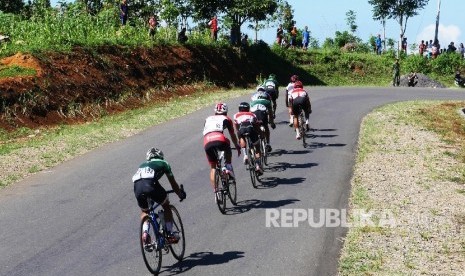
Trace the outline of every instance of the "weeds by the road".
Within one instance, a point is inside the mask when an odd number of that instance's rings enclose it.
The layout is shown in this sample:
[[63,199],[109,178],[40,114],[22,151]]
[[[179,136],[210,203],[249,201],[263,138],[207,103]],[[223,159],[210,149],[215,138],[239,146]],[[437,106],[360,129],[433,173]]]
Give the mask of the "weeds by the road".
[[391,213],[390,224],[380,226],[375,223],[380,220],[372,217],[364,222],[374,222],[375,225],[358,224],[350,228],[346,238],[339,265],[340,275],[465,275],[465,269],[465,212],[465,200],[464,196],[465,184],[465,118],[457,112],[465,106],[465,102],[447,102],[443,103],[422,101],[398,103],[379,108],[365,118],[361,129],[358,158],[352,181],[352,192],[350,200],[350,223],[357,220],[354,210],[378,210],[373,213]]
[[218,101],[246,94],[248,90],[233,90],[229,91],[204,92],[200,91],[187,96],[181,96],[172,99],[168,102],[160,103],[153,106],[132,110],[112,116],[105,116],[101,119],[96,121],[77,125],[63,125],[51,128],[44,128],[35,130],[23,128],[11,133],[0,130],[0,184],[0,188],[22,179],[30,175],[54,166],[73,157],[87,152],[104,144],[128,137],[149,127],[187,114]]

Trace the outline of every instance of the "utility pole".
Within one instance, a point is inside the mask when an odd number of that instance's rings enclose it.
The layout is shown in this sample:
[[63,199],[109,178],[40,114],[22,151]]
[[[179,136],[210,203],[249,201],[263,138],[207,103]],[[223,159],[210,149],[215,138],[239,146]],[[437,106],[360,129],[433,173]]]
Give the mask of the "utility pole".
[[434,42],[432,43],[437,43],[438,39],[438,29],[439,25],[440,11],[441,0],[438,0],[438,10],[436,20],[435,31]]

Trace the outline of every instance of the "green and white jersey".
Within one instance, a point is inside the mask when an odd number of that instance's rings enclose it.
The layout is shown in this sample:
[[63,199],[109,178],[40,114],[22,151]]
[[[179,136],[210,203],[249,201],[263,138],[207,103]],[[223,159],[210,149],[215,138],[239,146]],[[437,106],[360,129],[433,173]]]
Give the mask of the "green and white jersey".
[[140,179],[153,179],[155,183],[156,182],[165,174],[168,176],[173,176],[170,165],[165,160],[159,159],[152,159],[150,160],[145,162],[140,165],[136,173],[132,176],[132,181],[135,182]]
[[250,104],[250,111],[253,112],[257,111],[258,110],[263,111],[267,111],[271,112],[272,108],[272,104],[270,100],[264,99],[254,99],[254,97],[252,97],[252,101]]

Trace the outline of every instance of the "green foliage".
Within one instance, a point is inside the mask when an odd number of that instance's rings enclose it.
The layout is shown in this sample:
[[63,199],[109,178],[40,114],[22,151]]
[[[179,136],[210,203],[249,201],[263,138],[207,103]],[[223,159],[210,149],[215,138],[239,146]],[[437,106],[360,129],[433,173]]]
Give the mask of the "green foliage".
[[346,12],[346,22],[349,28],[353,35],[357,30],[358,26],[356,24],[356,12],[352,11],[354,10],[348,10],[350,11]]
[[30,68],[26,68],[18,66],[12,66],[4,67],[0,66],[0,78],[10,77],[21,76],[32,76],[36,74],[36,70]]
[[431,71],[437,74],[449,75],[453,76],[453,75],[456,71],[464,68],[465,67],[465,63],[458,53],[446,53],[440,55],[436,58],[430,61]]

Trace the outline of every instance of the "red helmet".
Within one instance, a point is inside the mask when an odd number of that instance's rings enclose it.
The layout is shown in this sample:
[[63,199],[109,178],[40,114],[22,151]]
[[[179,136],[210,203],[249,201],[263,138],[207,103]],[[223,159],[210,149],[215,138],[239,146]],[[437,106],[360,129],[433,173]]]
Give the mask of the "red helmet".
[[303,85],[301,81],[296,81],[294,84],[294,88],[303,88]]
[[290,81],[294,83],[295,82],[299,80],[299,76],[297,75],[293,75],[292,77],[291,75]]
[[215,112],[215,114],[227,114],[228,110],[228,106],[224,103],[217,103],[214,110]]

